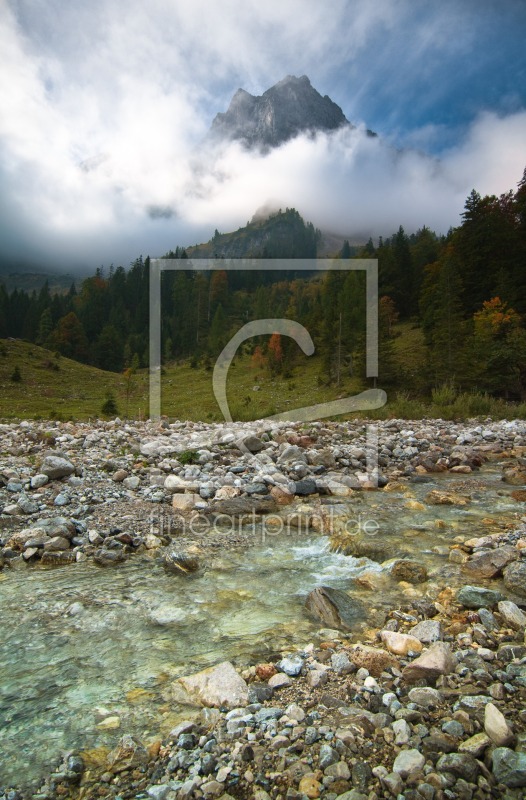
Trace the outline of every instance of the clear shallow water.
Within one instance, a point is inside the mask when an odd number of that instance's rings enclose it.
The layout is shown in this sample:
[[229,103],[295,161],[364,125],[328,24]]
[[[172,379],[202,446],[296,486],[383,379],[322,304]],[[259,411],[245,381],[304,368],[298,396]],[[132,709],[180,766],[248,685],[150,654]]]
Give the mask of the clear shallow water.
[[[391,608],[401,589],[387,578],[382,596],[354,584],[357,575],[381,572],[379,563],[328,552],[328,539],[315,535],[277,535],[244,551],[225,553],[204,559],[205,569],[195,577],[171,575],[148,559],[135,558],[113,570],[85,564],[49,570],[25,569],[0,573],[0,784],[25,784],[44,776],[66,750],[113,746],[124,731],[138,734],[145,741],[168,733],[181,712],[163,697],[172,679],[226,659],[239,663],[270,656],[289,643],[306,644],[316,628],[302,607],[308,591],[321,584],[355,590],[362,601]],[[488,516],[495,520],[515,519],[519,506],[509,495],[511,489],[500,482],[500,468],[490,467],[466,480],[440,476],[431,483],[413,484],[398,493],[373,492],[361,494],[348,510],[379,522],[378,539],[388,542],[393,556],[408,555],[426,561],[431,573],[458,570],[447,562],[447,546],[457,536],[481,535],[495,529],[482,521]],[[432,488],[458,489],[463,483],[475,501],[467,507],[427,506],[422,510],[404,507],[412,501],[420,502]],[[119,729],[105,730],[98,726],[111,715],[120,719]]]

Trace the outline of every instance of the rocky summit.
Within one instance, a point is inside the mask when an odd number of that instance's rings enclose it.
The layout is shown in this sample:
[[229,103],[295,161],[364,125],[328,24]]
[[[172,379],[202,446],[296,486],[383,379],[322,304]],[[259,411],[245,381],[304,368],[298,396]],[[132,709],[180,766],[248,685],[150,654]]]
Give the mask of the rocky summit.
[[314,133],[318,131],[333,131],[345,125],[350,125],[341,108],[326,95],[322,96],[311,84],[307,76],[297,77],[289,75],[259,96],[254,96],[241,88],[234,94],[227,112],[217,114],[212,124],[211,133],[214,138],[239,140],[251,148],[270,148],[278,146],[302,133]]

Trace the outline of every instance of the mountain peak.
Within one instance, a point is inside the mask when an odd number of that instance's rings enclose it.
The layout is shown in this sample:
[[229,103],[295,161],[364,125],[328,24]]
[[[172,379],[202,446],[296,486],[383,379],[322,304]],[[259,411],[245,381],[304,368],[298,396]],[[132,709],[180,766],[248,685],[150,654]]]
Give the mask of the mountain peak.
[[259,96],[254,96],[241,88],[235,93],[226,112],[217,114],[212,124],[211,133],[216,138],[242,141],[247,147],[259,147],[265,149],[278,146],[302,133],[314,134],[319,131],[330,131],[349,124],[341,108],[326,95],[324,97],[312,87],[310,80],[306,75],[299,77],[288,75]]

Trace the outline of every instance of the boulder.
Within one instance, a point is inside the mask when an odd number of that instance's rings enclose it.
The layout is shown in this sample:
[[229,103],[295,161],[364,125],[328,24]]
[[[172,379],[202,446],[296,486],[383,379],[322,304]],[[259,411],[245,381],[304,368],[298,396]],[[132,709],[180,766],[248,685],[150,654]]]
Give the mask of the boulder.
[[304,659],[297,654],[283,658],[277,665],[279,670],[289,676],[295,677],[300,674],[304,664]]
[[265,445],[257,436],[253,435],[248,435],[243,438],[237,442],[237,446],[242,450],[245,449],[252,453],[257,453],[264,449]]
[[406,750],[402,750],[397,756],[393,765],[393,772],[402,776],[402,778],[406,778],[410,774],[420,770],[424,767],[425,761],[425,757],[421,754],[419,750],[413,749]]
[[183,516],[190,514],[194,511],[196,504],[201,501],[200,495],[192,493],[186,494],[174,494],[172,498],[172,508],[178,513]]
[[443,636],[442,627],[440,622],[436,620],[424,620],[409,630],[409,634],[417,639],[424,644],[428,644],[437,641],[442,640]]
[[449,674],[455,670],[457,662],[451,651],[449,645],[443,642],[435,642],[420,656],[404,668],[402,673],[404,680],[408,683],[413,684],[420,680],[424,680],[429,683],[434,683],[440,675],[444,675]]
[[311,591],[307,597],[305,604],[308,611],[316,618],[329,627],[341,630],[352,630],[356,623],[364,619],[365,613],[362,604],[348,595],[344,591],[321,586]]
[[500,601],[497,607],[499,612],[503,618],[505,624],[516,630],[523,630],[526,626],[526,616],[516,604],[511,601]]
[[391,570],[391,574],[394,579],[398,581],[405,581],[415,585],[427,581],[428,577],[427,569],[422,565],[410,560],[401,559],[401,560],[396,561]]
[[289,491],[286,488],[278,486],[272,486],[270,490],[270,494],[277,504],[278,506],[291,504],[294,500],[294,494]]
[[506,747],[498,747],[493,752],[493,773],[498,783],[503,784],[510,788],[526,787],[526,753],[522,752],[516,752]]
[[507,746],[514,743],[514,735],[503,714],[494,704],[490,702],[485,706],[484,713],[484,730],[488,737],[499,747]]
[[409,691],[408,696],[410,701],[416,703],[416,704],[425,708],[431,708],[439,706],[444,701],[444,697],[437,689],[430,687],[415,687]]
[[49,539],[44,545],[44,551],[61,551],[68,550],[70,546],[69,540],[64,537],[60,536],[55,536]]
[[475,783],[479,772],[479,765],[474,756],[468,753],[449,753],[440,757],[437,763],[436,768],[438,773],[449,773],[470,783]]
[[[323,530],[330,533],[330,548],[332,552],[339,552],[345,555],[349,555],[359,558],[365,557],[377,562],[382,562],[387,560],[392,557],[394,545],[381,540],[374,540],[371,536],[355,535],[347,531],[337,530],[340,526],[338,516],[335,515],[329,522],[329,527]],[[347,522],[347,517],[343,516],[343,523]],[[322,507],[322,518],[324,511],[324,507]]]
[[463,752],[468,753],[477,758],[483,755],[484,751],[493,743],[486,733],[482,732],[474,735],[460,743],[458,748],[459,752]]
[[111,566],[123,562],[125,559],[125,553],[121,550],[111,550],[104,548],[100,548],[94,552],[93,557],[94,563],[100,566]]
[[490,608],[496,605],[499,601],[504,599],[500,592],[476,586],[466,585],[459,590],[456,598],[458,602],[466,608],[477,609],[481,607]]
[[498,576],[506,566],[517,559],[517,550],[513,547],[504,545],[494,549],[475,553],[470,559],[463,564],[463,569],[471,578],[481,579],[492,578]]
[[189,676],[183,676],[176,681],[184,690],[192,702],[207,707],[226,707],[231,709],[248,705],[248,686],[238,673],[230,662],[223,662],[215,666],[211,667]]
[[269,678],[267,685],[273,690],[277,690],[292,685],[292,680],[289,676],[284,673],[277,673]]
[[52,455],[45,458],[40,468],[40,474],[46,475],[51,480],[59,479],[71,475],[75,472],[75,466],[67,459],[57,456],[52,456]]
[[182,478],[177,475],[168,475],[164,481],[164,487],[167,492],[176,493],[183,493],[187,492],[192,493],[197,493],[199,489],[199,485],[197,481],[189,481]]
[[356,644],[350,652],[350,658],[357,668],[365,668],[373,677],[379,677],[383,671],[390,667],[399,668],[400,665],[397,658],[393,655],[384,650],[360,644]]
[[522,597],[526,597],[526,561],[517,561],[510,564],[505,568],[503,573],[504,579],[504,583],[507,589]]
[[125,735],[120,740],[116,748],[109,753],[107,757],[107,764],[109,771],[115,774],[131,769],[140,767],[148,762],[148,752],[142,743],[137,739],[130,735]]
[[197,572],[199,568],[199,561],[195,556],[179,551],[170,551],[165,553],[163,559],[163,566],[169,571],[178,574],[185,574]]
[[68,551],[45,551],[42,555],[40,562],[43,565],[59,566],[75,562],[76,558],[75,553]]
[[453,492],[449,492],[438,490],[433,490],[426,496],[425,501],[431,505],[455,505],[464,506],[470,503],[470,497]]
[[295,482],[294,487],[294,494],[298,496],[306,496],[318,493],[318,488],[314,479],[306,478]]
[[511,485],[518,486],[522,486],[526,485],[526,468],[519,466],[515,466],[505,470],[503,476],[503,481]]
[[211,505],[211,511],[215,514],[220,514],[233,517],[237,517],[245,515],[272,513],[276,511],[278,506],[273,497],[266,497],[262,498],[252,497],[237,497],[232,499],[220,500],[215,500]]

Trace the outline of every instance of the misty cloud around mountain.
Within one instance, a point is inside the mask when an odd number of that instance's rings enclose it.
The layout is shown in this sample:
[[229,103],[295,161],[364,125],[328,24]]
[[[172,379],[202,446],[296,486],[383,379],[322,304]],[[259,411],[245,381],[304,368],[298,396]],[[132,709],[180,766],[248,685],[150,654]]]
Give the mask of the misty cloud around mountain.
[[[31,12],[23,0],[0,9],[0,87],[5,104],[0,121],[0,257],[4,264],[20,262],[89,271],[102,264],[128,264],[139,254],[160,255],[175,247],[209,240],[215,230],[232,231],[245,224],[260,207],[295,208],[317,227],[355,239],[389,235],[401,224],[409,232],[425,224],[441,233],[458,224],[465,199],[473,187],[483,194],[505,192],[520,180],[525,164],[526,114],[519,94],[498,105],[472,101],[469,122],[452,131],[431,112],[451,84],[428,81],[425,93],[415,85],[415,63],[431,75],[471,53],[485,35],[474,18],[450,3],[430,11],[425,20],[415,20],[411,4],[362,4],[335,9],[330,19],[317,3],[293,2],[293,6],[233,3],[230,17],[213,8],[171,9],[157,3],[147,12],[133,0],[126,16],[113,0],[96,4],[91,17],[77,1],[66,7],[50,0],[57,13],[50,16]],[[239,139],[215,146],[206,138],[215,115],[226,113],[236,87],[245,85],[244,101],[265,97],[272,82],[293,72],[310,76],[309,87],[324,100],[328,86],[341,88],[325,102],[354,125],[331,123],[314,135],[293,125],[279,145],[265,152],[250,150]],[[450,37],[452,18],[458,31],[471,30],[471,37]],[[203,34],[205,16],[215,34]],[[376,139],[367,135],[368,126],[379,133]],[[231,23],[235,8],[238,27],[233,31]],[[417,109],[426,123],[414,123]],[[384,105],[380,127],[379,96]]]

